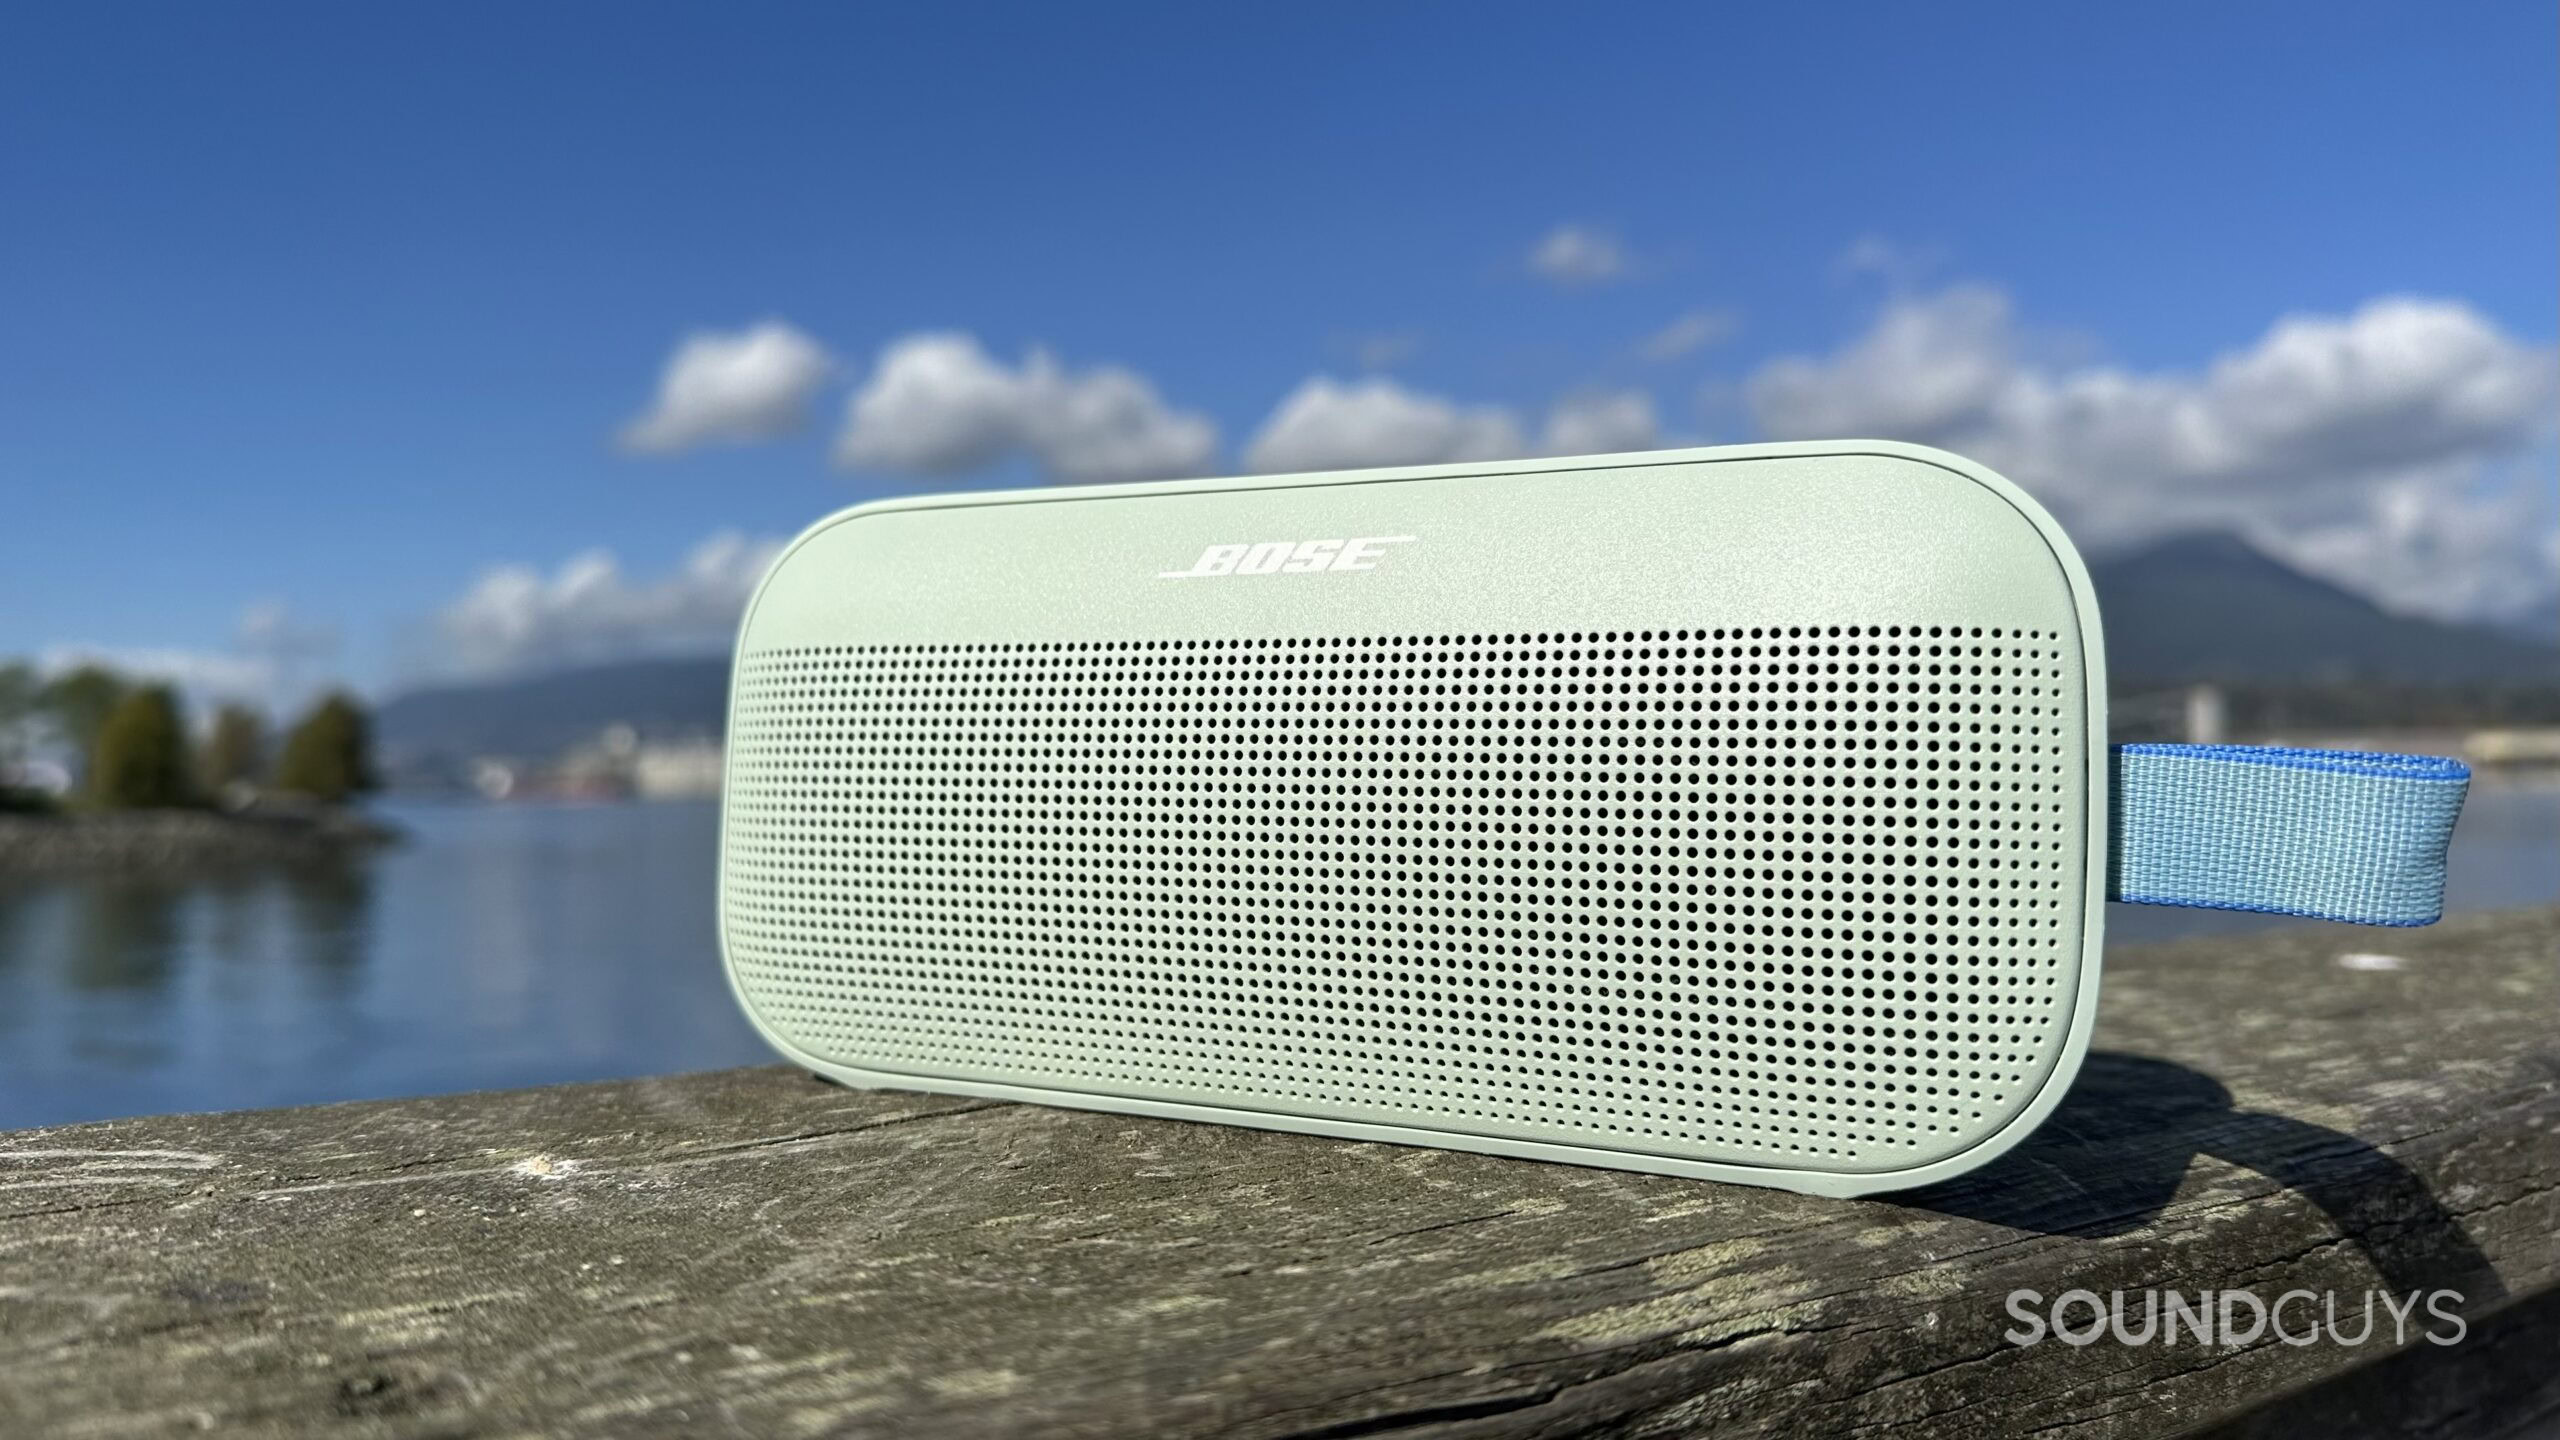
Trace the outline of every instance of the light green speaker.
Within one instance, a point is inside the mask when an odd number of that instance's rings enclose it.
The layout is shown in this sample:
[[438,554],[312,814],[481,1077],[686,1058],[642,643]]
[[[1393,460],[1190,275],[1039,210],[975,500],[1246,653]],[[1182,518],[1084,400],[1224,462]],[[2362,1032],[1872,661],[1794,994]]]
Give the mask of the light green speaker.
[[2100,622],[2081,559],[2049,516],[2010,482],[1960,457],[1904,444],[1841,442],[1259,478],[919,497],[853,507],[810,528],[776,562],[748,609],[735,656],[721,856],[721,942],[734,991],[759,1030],[791,1061],[840,1080],[1854,1194],[1955,1176],[2012,1146],[2056,1104],[2083,1056],[2098,986],[2106,799]]

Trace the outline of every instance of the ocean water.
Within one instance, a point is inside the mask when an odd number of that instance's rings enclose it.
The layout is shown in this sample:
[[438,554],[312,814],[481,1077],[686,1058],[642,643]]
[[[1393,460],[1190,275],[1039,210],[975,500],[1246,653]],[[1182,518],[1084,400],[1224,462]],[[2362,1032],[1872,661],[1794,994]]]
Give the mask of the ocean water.
[[771,1057],[739,1014],[719,970],[713,933],[717,806],[708,802],[586,806],[384,806],[384,815],[409,833],[405,844],[344,863],[182,879],[104,875],[0,881],[0,1129],[139,1114],[297,1104],[660,1073],[760,1062]]
[[[717,809],[710,802],[582,806],[389,806],[384,813],[410,833],[407,844],[348,863],[183,879],[109,874],[0,881],[0,1130],[154,1113],[298,1104],[639,1075],[762,1062],[772,1058],[738,1014],[717,965],[713,926]],[[2448,900],[2454,910],[2560,903],[2560,784],[2478,785],[2456,836]],[[2245,931],[2296,921],[2239,914],[2111,906],[2110,943]],[[2394,932],[2333,925],[2341,950],[2387,951]]]

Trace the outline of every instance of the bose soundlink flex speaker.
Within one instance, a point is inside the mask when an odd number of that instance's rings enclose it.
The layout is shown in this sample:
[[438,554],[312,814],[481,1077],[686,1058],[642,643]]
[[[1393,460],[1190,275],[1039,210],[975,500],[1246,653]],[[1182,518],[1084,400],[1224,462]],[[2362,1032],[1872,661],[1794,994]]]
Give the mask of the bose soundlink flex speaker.
[[[2082,562],[2050,516],[2014,486],[1968,460],[1914,446],[1850,441],[1327,474],[920,497],[854,507],[803,533],[772,567],[744,617],[734,668],[722,840],[721,934],[728,975],[752,1022],[789,1060],[846,1083],[977,1095],[1854,1194],[1955,1176],[2010,1147],[2059,1101],[2084,1053],[2097,995],[2112,786],[2161,836],[2140,874],[2172,904],[2293,897],[2414,907],[2445,777],[2370,777],[2248,764],[2222,831],[2177,812],[2215,762],[2196,755],[2110,771],[2099,620]],[[2368,884],[2333,867],[2268,888],[2249,847],[2297,850],[2283,814],[2246,814],[2257,775],[2283,786],[2422,787],[2383,806],[2412,833],[2415,859]]]

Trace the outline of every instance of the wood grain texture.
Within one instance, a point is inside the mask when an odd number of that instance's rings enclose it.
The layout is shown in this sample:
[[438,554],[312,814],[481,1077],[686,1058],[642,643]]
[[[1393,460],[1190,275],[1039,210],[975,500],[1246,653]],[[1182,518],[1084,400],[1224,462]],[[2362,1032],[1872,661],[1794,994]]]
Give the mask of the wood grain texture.
[[[2397,972],[2341,968],[2335,929],[2127,951],[2111,957],[2096,1052],[2065,1107],[2027,1146],[1964,1181],[1877,1201],[1844,1201],[1458,1153],[830,1086],[781,1068],[304,1110],[161,1118],[0,1135],[0,1436],[226,1433],[367,1436],[1233,1435],[1255,1437],[1865,1434],[2155,1436],[2215,1426],[2258,1435],[2294,1404],[2332,1434],[2393,1423],[2394,1399],[2451,1362],[2367,1346],[2009,1345],[2011,1289],[2462,1290],[2483,1348],[2450,1350],[2498,1377],[2550,1360],[2560,1233],[2560,912],[2529,912],[2353,940],[2406,958]],[[2537,1376],[2466,1382],[2439,1434],[2525,1432],[2554,1391]]]

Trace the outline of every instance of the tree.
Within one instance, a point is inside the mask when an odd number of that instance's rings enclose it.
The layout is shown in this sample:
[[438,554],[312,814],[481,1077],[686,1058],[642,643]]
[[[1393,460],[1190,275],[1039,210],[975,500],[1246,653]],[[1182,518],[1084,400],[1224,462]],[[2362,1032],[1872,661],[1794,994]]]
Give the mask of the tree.
[[[11,770],[20,759],[28,741],[27,728],[38,712],[38,699],[42,689],[33,667],[23,661],[0,662],[0,772]],[[7,783],[7,774],[0,773],[0,785]]]
[[151,685],[126,694],[99,728],[89,767],[89,793],[95,804],[112,809],[158,808],[188,804],[192,798],[184,727],[175,693],[167,686]]
[[301,793],[331,804],[341,804],[353,796],[378,788],[371,758],[370,719],[353,697],[339,691],[324,698],[285,740],[273,782],[277,788]]
[[0,723],[15,723],[25,720],[34,714],[41,685],[33,666],[21,659],[0,663]]
[[202,751],[201,772],[206,789],[218,796],[232,786],[254,783],[265,770],[266,739],[264,718],[255,709],[238,703],[220,706]]
[[38,714],[41,685],[32,666],[22,661],[0,663],[0,812],[47,808],[47,797],[21,787],[25,784],[22,768],[32,737],[32,722]]
[[101,731],[110,716],[135,688],[129,680],[104,666],[89,663],[63,673],[46,682],[37,696],[37,706],[45,713],[58,737],[80,756],[93,761]]

